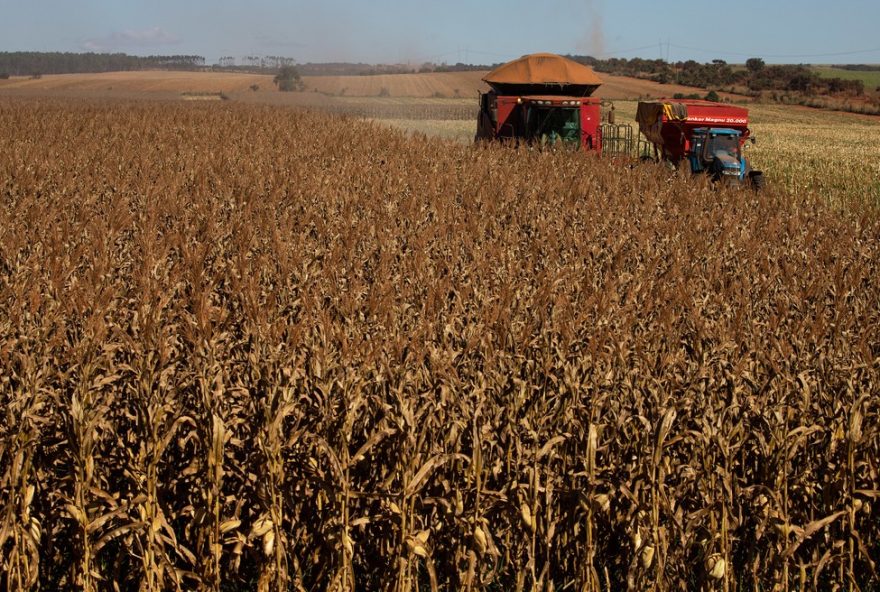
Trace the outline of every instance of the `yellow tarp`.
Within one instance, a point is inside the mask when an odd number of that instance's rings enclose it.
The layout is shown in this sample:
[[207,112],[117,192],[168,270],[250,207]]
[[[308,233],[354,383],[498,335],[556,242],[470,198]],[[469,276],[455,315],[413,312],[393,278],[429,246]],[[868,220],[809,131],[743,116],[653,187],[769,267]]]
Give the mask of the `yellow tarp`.
[[602,84],[601,79],[593,72],[592,68],[555,54],[541,53],[527,55],[498,67],[482,79],[489,84],[514,84],[518,85],[539,84],[554,84],[569,85],[598,86]]
[[663,112],[668,121],[683,121],[687,120],[687,106],[682,103],[663,103]]
[[656,144],[663,144],[663,139],[661,134],[662,120],[664,115],[668,121],[686,121],[688,116],[687,105],[682,103],[656,102],[638,102],[636,118],[640,131],[644,134],[647,139]]
[[682,103],[677,103],[659,102],[639,102],[637,109],[637,114],[636,118],[639,123],[646,127],[653,126],[664,115],[668,121],[683,121],[687,119],[687,106]]

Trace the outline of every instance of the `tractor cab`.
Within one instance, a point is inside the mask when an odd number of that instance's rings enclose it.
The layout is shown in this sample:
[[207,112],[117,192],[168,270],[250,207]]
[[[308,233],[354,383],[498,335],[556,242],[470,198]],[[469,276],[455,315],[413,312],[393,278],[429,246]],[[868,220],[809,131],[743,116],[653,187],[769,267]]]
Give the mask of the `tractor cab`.
[[738,180],[742,180],[746,174],[746,161],[742,156],[742,135],[739,130],[728,128],[709,128],[704,127],[694,129],[692,139],[693,144],[688,156],[692,172],[708,172],[717,179],[734,177]]

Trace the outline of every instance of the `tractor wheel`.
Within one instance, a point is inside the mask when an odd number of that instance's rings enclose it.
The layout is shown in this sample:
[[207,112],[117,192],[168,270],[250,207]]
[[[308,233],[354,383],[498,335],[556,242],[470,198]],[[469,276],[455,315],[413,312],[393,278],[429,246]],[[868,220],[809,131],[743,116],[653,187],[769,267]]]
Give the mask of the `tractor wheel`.
[[765,187],[765,182],[763,174],[761,171],[753,171],[755,170],[749,172],[748,177],[749,182],[752,189],[756,192],[760,192]]

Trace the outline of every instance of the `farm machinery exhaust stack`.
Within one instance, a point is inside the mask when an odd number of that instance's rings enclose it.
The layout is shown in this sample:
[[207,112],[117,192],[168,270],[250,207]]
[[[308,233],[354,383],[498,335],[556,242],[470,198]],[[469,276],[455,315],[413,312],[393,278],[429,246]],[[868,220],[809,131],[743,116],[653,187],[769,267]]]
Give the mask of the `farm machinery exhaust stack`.
[[[481,95],[476,140],[510,140],[545,145],[564,146],[607,155],[635,155],[636,147],[632,125],[615,122],[613,103],[591,96],[602,83],[591,68],[555,54],[531,54],[502,65],[483,78],[492,90]],[[695,100],[681,101],[660,100],[639,103],[637,117],[639,131],[653,148],[654,158],[668,162],[677,167],[684,166],[694,173],[708,173],[715,179],[750,183],[757,189],[764,183],[761,172],[751,170],[742,152],[749,135],[748,113],[745,108]]]

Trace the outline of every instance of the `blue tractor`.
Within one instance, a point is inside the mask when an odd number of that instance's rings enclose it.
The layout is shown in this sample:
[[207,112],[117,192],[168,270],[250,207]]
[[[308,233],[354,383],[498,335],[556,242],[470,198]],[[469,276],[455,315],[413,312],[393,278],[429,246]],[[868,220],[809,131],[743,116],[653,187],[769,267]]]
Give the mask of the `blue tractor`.
[[755,142],[748,127],[748,111],[743,107],[696,100],[675,101],[660,100],[639,103],[637,115],[640,131],[653,146],[655,159],[671,163],[674,167],[687,167],[693,174],[701,173],[710,175],[713,181],[747,185],[757,190],[763,188],[764,180],[761,172],[752,170],[743,152],[747,145]]
[[[693,129],[692,142],[692,148],[686,156],[690,169],[694,173],[708,173],[714,181],[748,182],[758,190],[763,184],[763,177],[761,173],[750,168],[749,162],[743,153],[746,144],[740,131],[732,128],[713,128],[702,127]],[[753,143],[755,138],[748,138]]]

